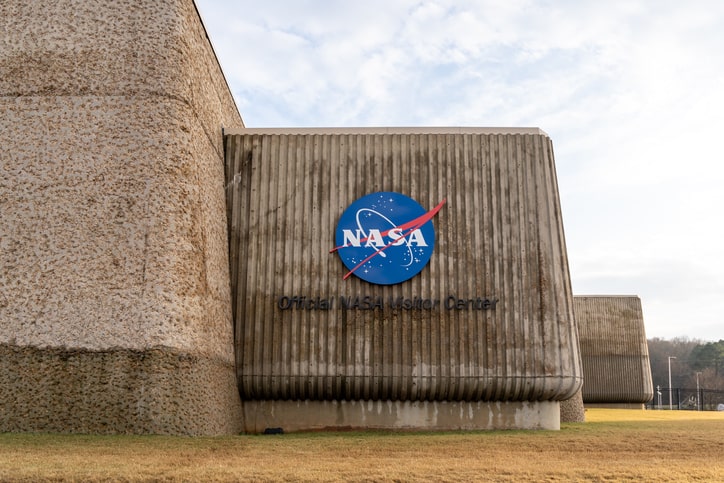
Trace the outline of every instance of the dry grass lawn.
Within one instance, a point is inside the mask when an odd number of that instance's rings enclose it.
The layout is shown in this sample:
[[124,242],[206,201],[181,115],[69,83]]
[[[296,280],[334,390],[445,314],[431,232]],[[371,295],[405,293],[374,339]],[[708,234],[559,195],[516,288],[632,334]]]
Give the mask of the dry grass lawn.
[[724,481],[724,412],[645,411],[589,409],[586,423],[563,424],[560,431],[523,432],[403,433],[371,432],[290,434],[286,435],[197,438],[154,436],[98,436],[30,434],[0,434],[0,481],[400,481]]

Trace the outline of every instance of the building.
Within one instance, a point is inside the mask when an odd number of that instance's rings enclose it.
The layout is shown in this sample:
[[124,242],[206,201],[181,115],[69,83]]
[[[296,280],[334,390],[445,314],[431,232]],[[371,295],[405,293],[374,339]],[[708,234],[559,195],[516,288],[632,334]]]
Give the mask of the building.
[[[249,432],[269,427],[304,429],[358,427],[454,429],[559,427],[559,401],[571,398],[581,385],[578,347],[551,141],[540,129],[460,128],[360,128],[356,129],[243,129],[227,135],[227,187],[231,240],[232,286],[235,302],[237,368]],[[357,217],[347,236],[403,225],[409,218],[385,220],[395,214],[385,203],[397,193],[404,193],[422,205],[421,212],[438,210],[432,219],[435,248],[429,262],[419,273],[403,283],[370,282],[353,275],[330,249],[345,243],[338,230],[352,204]],[[411,247],[400,244],[361,267],[373,269],[373,260],[392,268],[395,248],[403,258]],[[375,256],[382,244],[361,249],[359,260]],[[359,218],[374,213],[369,226]],[[371,196],[370,206],[358,203]]]
[[225,219],[223,129],[244,127],[192,0],[27,2],[13,0],[0,3],[0,145],[0,388],[0,431],[38,431],[103,433],[225,434],[241,431],[241,406],[236,386],[228,280],[228,250]]
[[[1,3],[0,94],[0,321],[0,431],[202,434],[350,427],[441,429],[559,428],[559,404],[580,390],[582,373],[551,140],[540,129],[459,129],[249,130],[244,127],[192,0],[69,2],[60,4],[12,1]],[[367,260],[353,261],[366,248],[374,260],[397,265],[379,270],[383,278],[361,279]],[[389,196],[391,211],[382,213],[370,204],[379,192]],[[354,221],[362,212],[372,216],[377,226]]]
[[633,408],[643,409],[644,405],[653,399],[653,387],[647,341],[645,333],[641,300],[635,296],[574,296],[574,304],[576,317],[578,324],[584,380],[582,391],[582,396],[585,407]]

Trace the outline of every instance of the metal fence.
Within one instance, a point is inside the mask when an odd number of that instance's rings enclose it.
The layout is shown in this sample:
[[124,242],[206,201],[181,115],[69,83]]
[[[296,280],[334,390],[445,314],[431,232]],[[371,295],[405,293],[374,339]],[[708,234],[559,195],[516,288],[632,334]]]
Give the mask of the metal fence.
[[654,398],[647,406],[648,409],[672,409],[679,410],[724,411],[724,390],[716,390],[700,388],[663,388],[657,387],[654,392]]

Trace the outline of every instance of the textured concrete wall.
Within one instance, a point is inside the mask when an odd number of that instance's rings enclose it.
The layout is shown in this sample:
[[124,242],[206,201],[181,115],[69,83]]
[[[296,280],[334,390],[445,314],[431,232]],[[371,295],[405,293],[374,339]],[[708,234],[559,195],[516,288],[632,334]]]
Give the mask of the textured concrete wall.
[[578,325],[584,378],[582,394],[584,404],[606,403],[615,404],[635,404],[639,406],[653,399],[653,388],[647,342],[645,332],[641,302],[637,296],[575,296],[574,301],[575,312]]
[[236,432],[240,427],[241,411],[235,382],[225,216],[222,127],[243,126],[192,0],[140,0],[32,2],[11,0],[0,3],[0,301],[0,431],[156,432],[161,433],[208,434]]
[[[433,129],[370,129],[353,130],[244,130],[227,136],[228,191],[232,240],[232,282],[236,299],[236,339],[240,390],[244,398],[258,400],[546,401],[568,400],[580,387],[582,377],[552,148],[549,138],[539,130]],[[447,203],[435,218],[436,247],[429,265],[417,276],[399,285],[375,286],[356,278],[342,280],[346,270],[336,254],[331,254],[337,220],[350,202],[375,191],[394,191],[409,195],[429,210],[446,197]],[[381,297],[385,304],[398,297],[444,300],[452,294],[461,298],[489,297],[498,300],[495,310],[404,310],[400,309],[344,310],[337,300],[330,310],[281,310],[276,303],[281,295],[332,298],[362,296]]]
[[560,422],[585,422],[585,407],[583,402],[581,390],[578,390],[574,396],[569,399],[560,402]]

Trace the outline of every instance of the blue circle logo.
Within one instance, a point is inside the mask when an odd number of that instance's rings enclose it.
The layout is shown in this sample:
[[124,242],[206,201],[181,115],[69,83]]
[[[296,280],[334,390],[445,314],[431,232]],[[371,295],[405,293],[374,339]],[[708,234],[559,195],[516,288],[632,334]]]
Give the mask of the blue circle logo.
[[335,248],[331,251],[337,251],[342,261],[349,270],[344,279],[353,274],[370,283],[382,285],[390,285],[403,282],[415,276],[426,266],[432,255],[435,239],[435,231],[431,220],[444,204],[444,200],[429,212],[413,199],[395,192],[377,192],[363,197],[352,203],[341,216],[336,229]]

